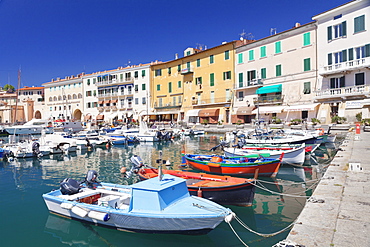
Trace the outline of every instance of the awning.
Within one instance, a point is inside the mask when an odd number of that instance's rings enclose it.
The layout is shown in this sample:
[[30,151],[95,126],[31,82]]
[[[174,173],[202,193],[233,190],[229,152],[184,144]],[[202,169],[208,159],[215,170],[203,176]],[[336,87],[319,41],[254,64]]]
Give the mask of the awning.
[[219,109],[207,109],[203,110],[200,110],[199,115],[199,117],[207,117],[218,116],[219,114]]
[[99,106],[100,104],[104,104],[104,101],[98,101]]
[[97,114],[96,120],[104,120],[104,115],[102,114],[98,115]]
[[260,114],[277,113],[281,113],[285,107],[286,106],[267,106],[265,107],[260,107],[252,111],[252,114],[258,114],[258,111]]
[[244,107],[239,107],[236,112],[236,115],[250,115],[252,114],[252,110],[256,107],[252,106],[248,107],[249,106],[242,106]]
[[200,111],[200,109],[192,109],[194,110],[189,110],[186,112],[186,116],[198,116]]
[[116,98],[115,100],[111,100],[110,103],[117,103],[118,101]]
[[279,84],[275,85],[266,86],[259,88],[256,90],[256,94],[264,94],[271,93],[282,92],[282,84]]
[[110,100],[106,100],[105,102],[104,100],[104,104],[109,104],[110,102]]
[[178,114],[178,111],[161,111],[163,112],[158,112],[152,113],[149,115],[167,115],[174,114]]
[[289,111],[311,111],[315,110],[315,109],[318,105],[318,103],[313,104],[299,105],[297,105],[289,106],[284,109],[284,111],[288,112]]
[[85,116],[84,119],[85,121],[90,120],[91,120],[92,116],[92,115],[89,114]]

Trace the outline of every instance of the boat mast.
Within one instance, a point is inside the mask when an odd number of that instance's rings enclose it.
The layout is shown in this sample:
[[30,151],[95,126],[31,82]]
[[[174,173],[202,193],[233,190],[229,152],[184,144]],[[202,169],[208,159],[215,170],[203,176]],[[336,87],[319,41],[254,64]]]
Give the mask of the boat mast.
[[13,118],[13,124],[16,123],[17,115],[18,102],[18,98],[20,86],[21,76],[21,69],[19,69],[18,72],[18,83],[16,93],[16,99],[15,110]]

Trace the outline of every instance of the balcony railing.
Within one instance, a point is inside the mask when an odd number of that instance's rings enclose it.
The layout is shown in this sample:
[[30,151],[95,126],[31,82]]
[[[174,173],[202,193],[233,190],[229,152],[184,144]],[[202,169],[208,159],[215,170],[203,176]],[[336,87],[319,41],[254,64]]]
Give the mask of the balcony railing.
[[192,101],[192,105],[206,105],[219,104],[223,104],[230,103],[231,101],[231,96],[229,97],[212,98],[204,99],[193,99]]
[[183,68],[181,71],[181,73],[182,75],[190,73],[193,73],[193,67],[186,67],[188,68]]
[[154,103],[154,108],[158,109],[161,108],[172,108],[181,107],[182,105],[182,103],[164,103],[160,104],[157,102]]
[[253,80],[246,82],[242,82],[236,83],[236,89],[240,89],[250,87],[258,87],[263,86],[263,81],[260,79],[253,79]]
[[283,103],[283,95],[270,95],[266,96],[260,96],[256,98],[253,98],[254,104],[272,104]]
[[315,91],[316,97],[314,98],[319,99],[327,98],[344,97],[356,96],[365,95],[369,95],[370,93],[370,86],[368,85],[358,85],[360,86],[355,86],[339,88],[325,89],[326,90]]
[[133,77],[126,77],[128,78],[118,79],[107,80],[105,81],[97,82],[96,85],[99,86],[114,84],[119,83],[133,83],[134,79]]
[[324,66],[319,70],[319,74],[322,75],[332,74],[344,71],[351,70],[355,70],[361,68],[370,66],[370,57],[366,57],[366,58],[357,59],[355,60],[338,63],[330,65]]

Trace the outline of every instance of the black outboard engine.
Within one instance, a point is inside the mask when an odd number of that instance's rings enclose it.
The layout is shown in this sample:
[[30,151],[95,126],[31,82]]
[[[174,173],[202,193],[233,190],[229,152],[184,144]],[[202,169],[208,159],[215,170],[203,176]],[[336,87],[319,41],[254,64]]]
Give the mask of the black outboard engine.
[[40,144],[38,142],[34,142],[32,145],[32,150],[34,155],[37,156],[40,154],[40,148],[39,150]]
[[78,193],[80,189],[80,184],[79,182],[75,180],[70,178],[65,178],[60,184],[60,190],[63,195],[72,195]]
[[99,184],[99,182],[97,182],[98,173],[94,170],[89,170],[87,173],[86,177],[84,182],[86,183],[87,187],[91,188],[92,187],[96,187],[93,185]]

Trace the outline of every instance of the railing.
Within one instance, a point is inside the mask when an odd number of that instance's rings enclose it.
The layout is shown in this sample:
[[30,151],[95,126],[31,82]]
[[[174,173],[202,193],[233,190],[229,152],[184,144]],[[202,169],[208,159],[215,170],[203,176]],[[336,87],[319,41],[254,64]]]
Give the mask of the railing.
[[234,89],[240,89],[250,87],[263,86],[263,81],[260,79],[253,79],[253,80],[246,82],[242,82],[236,83],[236,88]]
[[357,59],[350,61],[343,62],[330,65],[324,66],[319,70],[319,74],[329,74],[336,73],[342,71],[349,70],[353,70],[364,67],[365,66],[370,66],[370,57],[366,57],[366,58]]
[[271,104],[282,103],[284,98],[283,95],[271,95],[267,96],[260,96],[256,98],[253,98],[253,100],[255,104]]
[[192,100],[192,105],[202,105],[217,104],[221,104],[230,103],[231,101],[231,96],[229,97],[212,98],[204,99],[199,99],[201,100],[196,99]]
[[154,104],[154,108],[158,109],[159,108],[170,108],[181,107],[182,105],[182,103],[165,103],[160,104],[156,102]]
[[315,91],[316,96],[317,98],[336,97],[342,97],[354,95],[353,96],[359,95],[368,94],[370,93],[370,89],[368,85],[358,85],[360,86],[355,86],[339,88],[335,88],[317,91]]
[[119,83],[133,83],[134,79],[133,77],[126,77],[128,78],[118,79],[107,80],[105,81],[97,82],[96,85],[99,86],[114,84]]
[[181,70],[181,74],[184,74],[193,73],[193,67],[186,67],[188,68],[184,68]]
[[121,91],[119,92],[110,93],[98,94],[98,97],[114,97],[119,96],[132,95],[134,90],[124,90],[122,93]]

